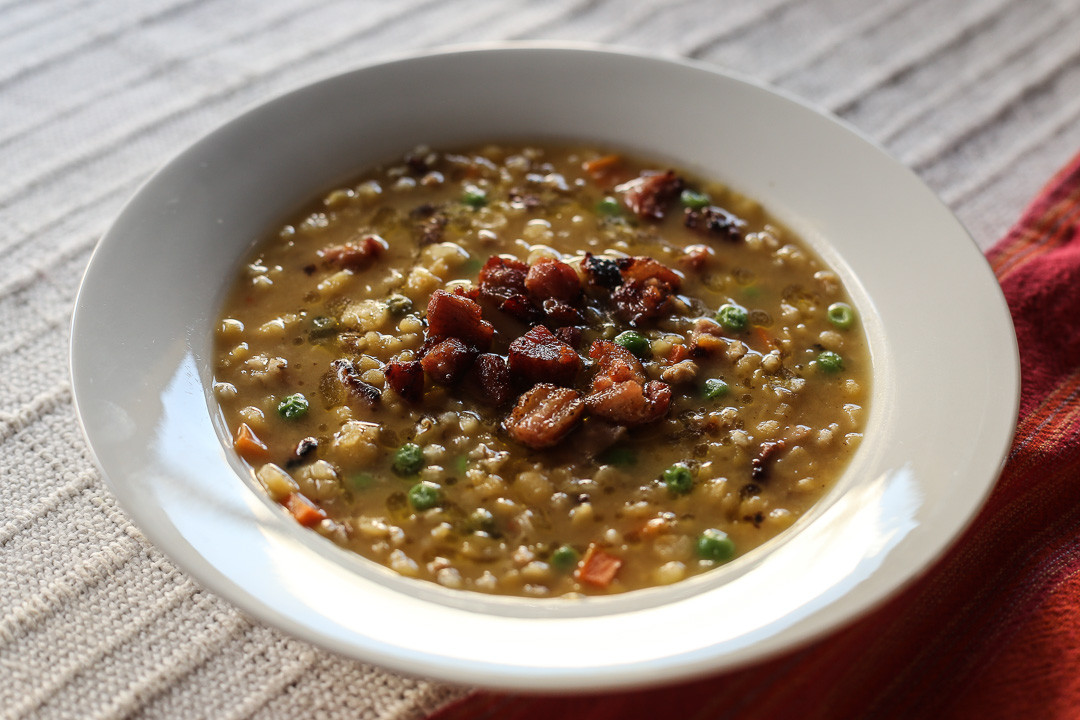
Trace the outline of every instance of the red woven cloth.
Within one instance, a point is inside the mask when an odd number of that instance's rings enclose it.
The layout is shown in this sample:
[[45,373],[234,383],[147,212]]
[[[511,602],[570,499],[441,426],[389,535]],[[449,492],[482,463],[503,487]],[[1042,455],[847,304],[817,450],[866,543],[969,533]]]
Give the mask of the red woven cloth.
[[715,719],[959,718],[1080,718],[1080,159],[1079,155],[1045,187],[1015,227],[987,254],[1011,309],[1020,348],[1022,383],[1019,425],[1006,466],[987,503],[967,532],[924,577],[881,607],[847,627],[804,648],[751,667],[679,685],[641,691],[569,697],[476,692],[434,714],[431,720],[547,720],[551,719],[630,720],[641,718]]

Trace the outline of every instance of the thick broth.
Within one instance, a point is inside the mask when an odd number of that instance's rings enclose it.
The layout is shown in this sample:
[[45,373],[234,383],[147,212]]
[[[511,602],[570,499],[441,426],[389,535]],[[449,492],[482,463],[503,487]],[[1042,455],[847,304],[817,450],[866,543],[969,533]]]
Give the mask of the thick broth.
[[[225,304],[218,334],[215,392],[238,449],[269,493],[304,525],[404,575],[483,592],[536,596],[613,593],[678,581],[744,554],[788,527],[822,496],[843,470],[861,439],[871,371],[863,330],[835,273],[755,203],[725,188],[627,157],[579,147],[488,147],[449,153],[421,149],[321,198],[256,249]],[[454,313],[478,313],[462,325]]]

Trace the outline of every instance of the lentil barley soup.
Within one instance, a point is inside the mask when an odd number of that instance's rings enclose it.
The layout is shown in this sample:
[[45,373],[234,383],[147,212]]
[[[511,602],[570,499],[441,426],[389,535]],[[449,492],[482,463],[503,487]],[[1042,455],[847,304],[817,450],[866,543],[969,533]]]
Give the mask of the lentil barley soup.
[[581,147],[489,147],[444,153],[422,148],[325,196],[259,247],[235,283],[219,326],[214,389],[238,452],[267,491],[297,522],[402,574],[474,591],[532,596],[614,593],[679,581],[742,555],[788,527],[831,487],[860,442],[871,373],[864,331],[835,273],[755,203],[725,188],[629,157]]

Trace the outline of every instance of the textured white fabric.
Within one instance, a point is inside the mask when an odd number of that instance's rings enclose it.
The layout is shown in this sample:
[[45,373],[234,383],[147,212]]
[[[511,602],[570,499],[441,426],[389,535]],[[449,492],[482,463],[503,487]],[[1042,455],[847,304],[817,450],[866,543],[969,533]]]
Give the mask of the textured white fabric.
[[338,658],[250,620],[179,572],[129,521],[104,486],[78,430],[67,377],[67,331],[76,287],[94,244],[134,187],[182,147],[250,105],[314,79],[393,54],[447,43],[532,38],[604,42],[697,58],[774,83],[840,115],[914,169],[955,210],[984,249],[1003,233],[1050,175],[1080,148],[1080,0],[756,0],[649,2],[642,0],[414,0],[351,2],[336,0],[0,0],[0,639],[0,717],[414,718],[424,715],[463,691]]

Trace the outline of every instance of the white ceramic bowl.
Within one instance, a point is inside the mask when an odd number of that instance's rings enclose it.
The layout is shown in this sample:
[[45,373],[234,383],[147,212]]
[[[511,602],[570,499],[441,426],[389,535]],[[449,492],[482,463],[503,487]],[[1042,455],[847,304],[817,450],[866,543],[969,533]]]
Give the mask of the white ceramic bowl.
[[[737,666],[806,641],[864,612],[927,568],[970,521],[997,476],[1012,434],[1017,405],[1018,365],[1009,314],[993,276],[960,224],[914,175],[840,123],[781,94],[700,65],[595,48],[518,45],[438,52],[363,68],[297,90],[246,113],[185,150],[144,185],[120,215],[94,254],[77,301],[72,336],[73,390],[87,436],[112,490],[149,538],[198,581],[269,624],[346,655],[409,673],[468,683],[535,690],[581,690],[652,684]],[[400,578],[296,525],[266,499],[221,440],[225,436],[210,393],[213,327],[235,268],[254,243],[317,192],[422,143],[445,147],[498,139],[571,139],[624,147],[721,180],[758,199],[812,244],[842,276],[866,322],[874,368],[874,388],[865,442],[832,492],[786,534],[725,567],[673,586],[580,601],[494,598]]]

